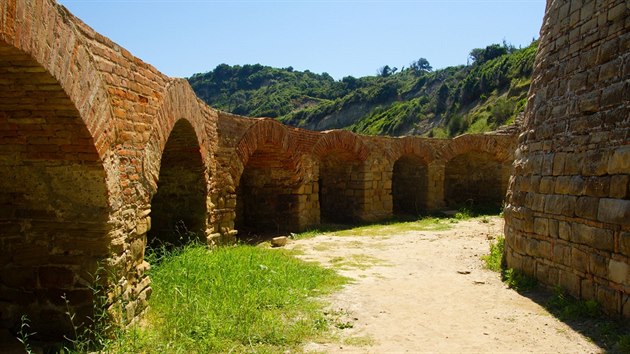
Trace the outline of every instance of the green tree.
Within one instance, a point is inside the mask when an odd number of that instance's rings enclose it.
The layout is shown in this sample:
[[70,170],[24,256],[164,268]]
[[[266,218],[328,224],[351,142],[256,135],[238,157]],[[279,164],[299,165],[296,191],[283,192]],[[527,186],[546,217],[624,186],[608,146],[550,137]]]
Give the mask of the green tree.
[[427,72],[431,72],[432,71],[432,67],[429,62],[426,58],[419,58],[418,60],[411,63],[410,65],[410,69],[417,75],[421,73]]

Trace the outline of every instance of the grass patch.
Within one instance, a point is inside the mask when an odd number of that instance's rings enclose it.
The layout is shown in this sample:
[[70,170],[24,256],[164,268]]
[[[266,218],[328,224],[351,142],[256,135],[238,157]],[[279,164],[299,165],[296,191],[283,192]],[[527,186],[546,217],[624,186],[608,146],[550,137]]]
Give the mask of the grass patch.
[[536,279],[529,276],[515,269],[510,268],[502,271],[502,279],[506,285],[510,288],[516,291],[521,292],[532,290],[538,286],[538,282]]
[[567,294],[565,290],[560,287],[556,287],[552,296],[547,299],[545,306],[555,317],[569,324],[579,331],[588,333],[588,336],[604,349],[620,353],[630,353],[630,325],[627,321],[611,319],[604,314],[599,303],[595,300],[579,300]]
[[362,270],[365,270],[372,267],[372,266],[386,264],[383,260],[370,256],[362,254],[353,254],[353,255],[342,257],[335,257],[330,260],[332,266],[338,269],[347,269],[354,268]]
[[117,352],[162,352],[177,353],[200,352],[278,352],[297,348],[307,340],[319,337],[328,330],[322,305],[315,297],[335,290],[347,281],[332,270],[299,260],[281,251],[249,246],[226,247],[210,251],[204,246],[196,245],[172,252],[153,262],[155,266],[150,270],[153,292],[145,325],[133,327],[122,335],[106,349]]
[[577,300],[569,295],[561,288],[557,287],[554,291],[554,295],[546,302],[546,307],[556,315],[560,319],[564,321],[569,320],[574,320],[580,318],[599,318],[602,314],[599,303],[594,300]]
[[427,217],[414,221],[394,221],[382,224],[378,224],[355,227],[351,229],[333,232],[337,236],[379,236],[414,231],[440,231],[450,229],[452,226],[444,219],[432,217]]
[[504,242],[505,240],[503,236],[498,236],[495,242],[490,243],[490,253],[481,257],[484,262],[485,267],[493,271],[497,272],[501,271],[503,262],[504,246]]
[[293,239],[300,239],[311,238],[320,235],[351,236],[377,236],[382,237],[390,234],[414,231],[441,231],[451,229],[451,219],[432,217],[424,217],[422,218],[413,220],[403,219],[395,219],[382,223],[363,225],[341,225],[337,224],[323,225],[319,228],[299,233],[292,233],[290,237]]

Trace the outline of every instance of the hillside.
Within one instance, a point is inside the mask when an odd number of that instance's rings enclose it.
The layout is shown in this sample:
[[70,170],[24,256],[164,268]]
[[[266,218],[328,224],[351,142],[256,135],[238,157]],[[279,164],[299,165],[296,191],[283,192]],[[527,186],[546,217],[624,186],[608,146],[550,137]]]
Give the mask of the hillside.
[[336,81],[330,75],[296,71],[291,68],[274,68],[258,64],[239,66],[220,65],[210,72],[194,75],[188,79],[197,95],[211,106],[237,114],[254,117],[271,117],[290,125],[314,130],[345,129],[364,134],[397,136],[404,135],[422,135],[439,137],[454,136],[462,133],[488,131],[509,123],[524,109],[537,43],[520,50],[506,44],[497,44],[471,50],[472,65],[452,67],[432,71],[428,61],[421,58],[402,70],[385,66],[379,69],[378,75],[359,78],[348,76]]

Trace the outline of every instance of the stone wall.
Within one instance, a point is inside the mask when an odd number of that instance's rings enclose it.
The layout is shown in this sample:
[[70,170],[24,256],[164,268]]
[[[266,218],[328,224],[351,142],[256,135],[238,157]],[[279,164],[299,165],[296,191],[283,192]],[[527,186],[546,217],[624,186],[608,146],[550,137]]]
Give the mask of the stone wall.
[[548,1],[525,118],[525,128],[520,137],[514,165],[514,175],[510,180],[506,218],[507,266],[519,269],[549,285],[560,285],[576,297],[598,300],[608,312],[630,316],[630,142],[630,4],[623,0],[587,0]]
[[[432,139],[416,137],[394,138],[360,136],[347,131],[316,132],[287,127],[271,119],[253,119],[220,113],[218,123],[220,140],[217,159],[224,187],[220,194],[223,232],[231,241],[241,229],[243,235],[258,231],[276,232],[299,231],[318,226],[322,222],[341,223],[382,220],[396,214],[419,214],[461,205],[476,206],[490,203],[501,206],[506,190],[516,142],[514,136],[493,134],[467,135],[452,139]],[[454,190],[465,196],[465,199],[447,200],[445,192]]]
[[39,338],[58,338],[71,333],[64,294],[77,321],[85,319],[93,309],[93,293],[91,289],[98,269],[109,301],[109,310],[119,322],[130,322],[146,308],[146,300],[150,293],[150,282],[144,273],[148,266],[144,260],[146,235],[151,223],[151,201],[158,187],[162,154],[171,131],[178,121],[186,120],[194,132],[188,135],[188,146],[194,147],[200,157],[191,165],[181,167],[201,175],[206,192],[202,195],[204,208],[200,227],[208,235],[215,232],[215,216],[211,208],[212,191],[217,189],[211,180],[215,165],[213,157],[217,145],[215,112],[199,101],[185,81],[169,78],[94,31],[51,0],[32,1],[2,0],[0,4],[0,161],[0,286],[0,328],[17,329],[21,314],[27,314]]

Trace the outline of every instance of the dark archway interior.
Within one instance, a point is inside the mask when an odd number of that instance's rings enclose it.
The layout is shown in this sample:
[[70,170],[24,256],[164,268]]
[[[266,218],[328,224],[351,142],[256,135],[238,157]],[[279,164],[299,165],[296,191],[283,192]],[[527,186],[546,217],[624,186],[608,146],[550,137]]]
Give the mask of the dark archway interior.
[[505,193],[503,189],[505,183],[502,182],[502,166],[501,162],[495,160],[491,154],[483,152],[469,152],[455,157],[447,163],[445,173],[445,193],[446,201],[449,206],[468,205],[475,205],[479,206],[488,205],[500,206],[503,200]]
[[327,223],[345,223],[358,221],[364,193],[363,181],[361,180],[359,175],[362,170],[362,163],[354,156],[348,152],[340,150],[336,150],[328,153],[321,159],[319,174],[319,193],[321,222]]
[[426,163],[419,157],[415,155],[404,155],[396,161],[393,167],[392,184],[393,210],[395,214],[419,215],[426,210],[427,195],[428,189],[428,171]]
[[277,146],[268,145],[259,147],[249,159],[242,173],[237,191],[236,228],[239,232],[239,238],[243,239],[252,234],[265,234],[295,231],[299,229],[300,208],[300,196],[297,191],[299,182],[295,170],[295,164],[290,155],[281,151]]
[[205,170],[198,141],[193,126],[187,121],[181,118],[173,128],[165,146],[161,161],[157,192],[152,198],[151,207],[151,216],[152,226],[147,235],[147,240],[149,247],[159,247],[164,246],[168,248],[180,246],[192,241],[204,241],[207,215],[206,199],[207,191],[204,173]]
[[54,77],[26,54],[0,41],[0,166],[0,331],[4,328],[14,333],[19,330],[21,317],[26,315],[30,324],[29,332],[36,332],[36,339],[57,341],[73,334],[68,313],[75,315],[75,325],[84,322],[93,310],[93,293],[91,289],[98,263],[108,257],[109,210],[105,173],[92,139],[75,106]]

